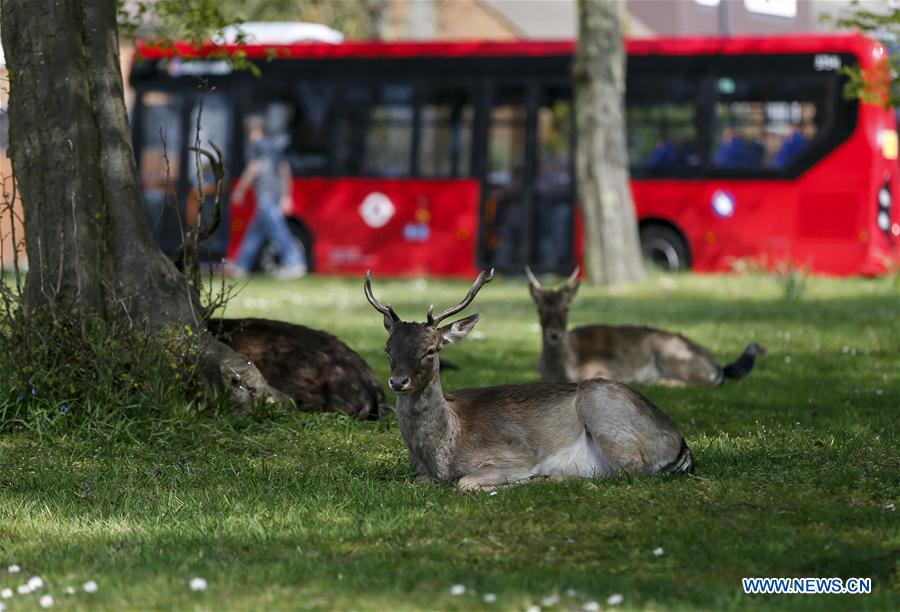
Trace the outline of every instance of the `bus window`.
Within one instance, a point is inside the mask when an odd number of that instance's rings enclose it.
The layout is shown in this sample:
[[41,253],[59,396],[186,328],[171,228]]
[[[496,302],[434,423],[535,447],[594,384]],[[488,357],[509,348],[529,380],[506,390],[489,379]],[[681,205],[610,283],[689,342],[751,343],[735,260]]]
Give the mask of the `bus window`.
[[564,270],[571,259],[572,203],[574,198],[573,179],[573,131],[574,123],[571,87],[546,87],[540,94],[536,120],[537,135],[536,170],[534,186],[537,216],[537,259],[531,263],[542,270]]
[[526,98],[526,88],[519,86],[505,86],[496,89],[490,115],[490,124],[488,136],[487,173],[487,196],[485,208],[485,216],[490,230],[487,234],[488,250],[493,252],[493,264],[502,268],[519,267],[519,251],[524,219],[523,208],[527,113]]
[[829,98],[828,83],[821,80],[796,78],[774,79],[766,77],[724,77],[717,78],[716,90],[718,98],[715,107],[711,157],[714,168],[772,171],[785,168],[803,154],[817,139],[829,119]]
[[697,110],[700,106],[701,90],[700,81],[682,78],[669,79],[663,78],[636,78],[629,82],[627,91],[626,116],[628,149],[632,175],[639,177],[668,176],[683,175],[700,166]]
[[322,176],[329,173],[328,151],[331,114],[334,97],[334,84],[301,81],[293,84],[291,89],[269,90],[254,100],[246,115],[257,115],[264,118],[267,132],[287,134],[289,142],[285,155],[295,177]]
[[370,88],[360,85],[353,85],[346,88],[343,92],[338,127],[338,147],[336,157],[337,174],[347,176],[357,176],[361,174],[363,159],[365,152],[365,133],[367,125],[369,109],[372,103],[372,95]]
[[404,84],[389,84],[375,87],[356,85],[349,86],[345,94],[339,128],[338,168],[340,173],[350,176],[385,177],[408,177],[411,173],[413,122],[414,118],[413,101],[413,86]]
[[448,88],[436,87],[424,94],[421,109],[419,148],[418,173],[424,177],[447,178],[467,177],[471,175],[472,132],[474,111],[468,90],[460,88]]
[[180,171],[180,156],[182,149],[182,134],[181,125],[182,101],[180,96],[163,92],[149,91],[143,94],[142,136],[141,141],[143,145],[140,153],[141,181],[145,189],[167,190],[177,183]]
[[412,142],[413,128],[413,88],[408,85],[387,85],[380,88],[378,101],[371,108],[365,147],[366,154],[362,173],[367,176],[398,177],[410,176],[411,170]]
[[[191,111],[189,126],[190,130],[189,137],[190,141],[198,140],[201,147],[209,148],[209,141],[213,142],[223,151],[231,151],[231,106],[225,95],[218,93],[209,93],[196,103]],[[198,211],[199,196],[197,186],[198,179],[197,164],[197,157],[192,151],[187,154],[187,179],[190,189],[187,195],[185,209],[186,227],[194,227],[199,213],[204,226],[212,221],[214,210],[215,179],[206,157],[200,157],[201,164],[199,173],[204,201],[202,208]],[[219,231],[213,240],[216,244],[213,250],[218,253],[224,252],[227,240],[227,232]],[[223,213],[227,210],[227,190],[224,190],[221,205]]]
[[181,156],[183,148],[182,122],[183,100],[180,95],[157,91],[145,91],[141,99],[142,107],[140,149],[138,153],[142,196],[150,225],[161,248],[167,252],[173,251],[179,244],[182,227],[175,201],[181,170]]
[[294,100],[298,111],[290,129],[291,145],[288,150],[288,157],[295,176],[318,176],[327,175],[329,168],[328,156],[331,120],[335,96],[335,84],[324,82],[299,82],[294,85]]

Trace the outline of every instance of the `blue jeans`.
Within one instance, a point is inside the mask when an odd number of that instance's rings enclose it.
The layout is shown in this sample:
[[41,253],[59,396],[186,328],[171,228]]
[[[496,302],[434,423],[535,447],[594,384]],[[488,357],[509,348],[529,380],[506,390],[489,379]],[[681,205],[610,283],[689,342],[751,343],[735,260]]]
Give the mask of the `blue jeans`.
[[278,197],[265,196],[257,198],[257,208],[254,216],[243,238],[237,254],[236,265],[241,269],[248,271],[252,268],[264,243],[267,241],[273,244],[279,253],[281,266],[287,268],[305,265],[305,258],[298,248],[279,205]]

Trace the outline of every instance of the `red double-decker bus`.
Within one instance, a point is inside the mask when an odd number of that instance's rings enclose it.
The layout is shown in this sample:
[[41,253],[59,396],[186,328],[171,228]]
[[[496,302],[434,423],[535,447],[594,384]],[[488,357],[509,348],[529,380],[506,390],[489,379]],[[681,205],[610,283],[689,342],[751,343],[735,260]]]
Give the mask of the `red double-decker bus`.
[[[132,112],[135,147],[148,213],[163,249],[177,245],[179,215],[193,216],[196,207],[194,158],[188,154],[202,100],[201,138],[214,140],[225,149],[232,180],[241,172],[244,155],[243,119],[257,113],[290,135],[288,156],[294,175],[292,229],[316,272],[359,274],[372,267],[381,275],[470,275],[486,265],[517,273],[527,264],[542,272],[569,272],[578,260],[582,241],[577,216],[573,157],[575,142],[571,73],[573,42],[432,42],[259,45],[158,48],[141,44],[130,78],[137,97]],[[891,111],[844,98],[842,66],[874,69],[885,52],[881,44],[860,35],[635,40],[627,42],[627,132],[633,191],[645,255],[670,270],[724,271],[743,259],[771,266],[783,262],[834,275],[882,273],[900,260],[900,224],[896,118]],[[227,206],[226,222],[207,247],[212,258],[233,254],[253,212],[252,206]],[[223,51],[240,51],[259,71],[238,71],[220,58]],[[166,193],[175,193],[175,207],[165,207]],[[278,256],[264,251],[263,266]]]

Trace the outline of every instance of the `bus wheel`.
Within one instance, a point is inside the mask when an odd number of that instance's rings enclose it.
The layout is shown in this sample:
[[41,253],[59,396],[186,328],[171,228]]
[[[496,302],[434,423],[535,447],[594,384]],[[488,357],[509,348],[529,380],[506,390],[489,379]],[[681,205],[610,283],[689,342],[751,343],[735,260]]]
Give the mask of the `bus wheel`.
[[655,223],[644,225],[640,230],[640,238],[643,256],[659,268],[667,272],[685,271],[690,269],[690,256],[688,246],[680,232],[669,226]]
[[[287,223],[297,247],[305,256],[308,272],[314,272],[314,264],[312,246],[312,237],[301,222],[293,218],[288,218]],[[270,243],[265,243],[260,251],[257,261],[257,269],[269,275],[274,275],[280,267],[280,256],[274,245]]]

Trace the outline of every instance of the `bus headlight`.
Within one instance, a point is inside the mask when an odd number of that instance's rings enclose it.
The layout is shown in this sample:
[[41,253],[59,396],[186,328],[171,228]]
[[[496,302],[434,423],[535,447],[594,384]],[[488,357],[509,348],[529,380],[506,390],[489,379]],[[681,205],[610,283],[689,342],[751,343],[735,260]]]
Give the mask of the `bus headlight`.
[[892,200],[890,188],[890,178],[884,184],[878,193],[877,199],[878,213],[877,211],[876,221],[878,228],[885,233],[889,235],[891,228],[890,215]]
[[879,207],[885,209],[890,207],[891,199],[891,194],[886,184],[880,189],[878,197]]

